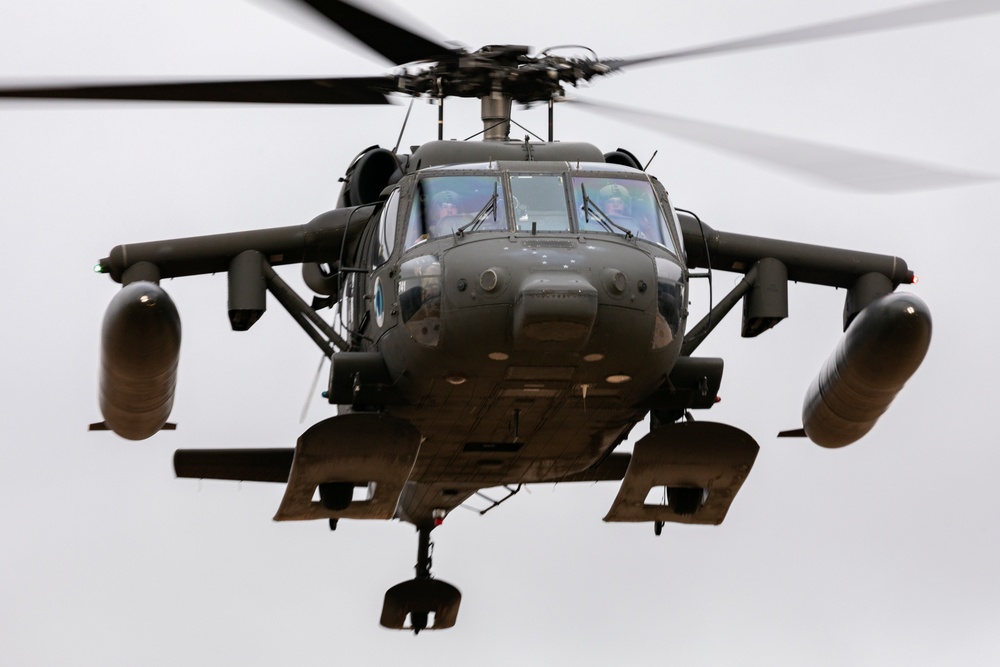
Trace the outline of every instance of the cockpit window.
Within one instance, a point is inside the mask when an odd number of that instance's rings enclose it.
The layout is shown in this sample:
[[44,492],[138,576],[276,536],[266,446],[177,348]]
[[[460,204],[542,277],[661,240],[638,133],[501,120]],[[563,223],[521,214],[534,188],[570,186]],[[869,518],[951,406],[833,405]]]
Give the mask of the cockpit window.
[[464,232],[507,230],[507,223],[503,184],[498,176],[466,176],[426,177],[417,183],[417,193],[413,201],[407,224],[406,249],[425,241],[453,234],[460,229]]
[[399,190],[395,189],[390,195],[381,213],[378,225],[378,237],[373,260],[373,267],[377,267],[387,261],[393,250],[395,240],[399,199]]
[[589,177],[573,177],[573,194],[578,227],[581,232],[609,233],[631,235],[674,250],[671,238],[666,228],[662,213],[654,193],[648,181],[619,178]]
[[542,175],[510,174],[510,184],[517,231],[560,232],[567,232],[571,230],[567,207],[564,175]]

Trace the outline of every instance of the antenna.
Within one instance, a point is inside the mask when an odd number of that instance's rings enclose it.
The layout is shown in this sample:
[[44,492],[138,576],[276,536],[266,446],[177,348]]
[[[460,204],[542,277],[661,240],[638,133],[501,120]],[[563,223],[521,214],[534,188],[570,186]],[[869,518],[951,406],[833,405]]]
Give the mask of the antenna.
[[647,171],[649,166],[658,153],[658,149],[653,151],[654,152],[648,161],[643,168],[643,172]]

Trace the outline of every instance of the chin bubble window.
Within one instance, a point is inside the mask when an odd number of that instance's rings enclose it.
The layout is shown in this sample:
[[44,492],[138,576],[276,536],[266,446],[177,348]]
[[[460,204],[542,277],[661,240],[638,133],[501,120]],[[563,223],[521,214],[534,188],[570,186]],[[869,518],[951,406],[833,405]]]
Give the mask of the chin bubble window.
[[440,262],[435,255],[423,255],[404,262],[400,267],[400,276],[398,290],[400,313],[405,329],[416,342],[429,347],[437,347],[440,338],[441,325],[442,272]]

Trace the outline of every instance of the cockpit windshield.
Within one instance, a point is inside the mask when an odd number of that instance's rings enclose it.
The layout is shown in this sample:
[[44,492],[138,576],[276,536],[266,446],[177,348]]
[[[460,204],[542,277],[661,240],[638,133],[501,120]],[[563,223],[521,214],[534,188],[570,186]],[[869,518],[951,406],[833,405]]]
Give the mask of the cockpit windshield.
[[511,173],[510,183],[515,219],[516,231],[559,232],[571,232],[571,224],[567,208],[565,177],[561,175],[551,175],[519,174]]
[[648,181],[607,177],[588,177],[574,176],[573,181],[573,194],[579,230],[587,232],[600,232],[631,235],[672,249],[673,245],[666,228],[660,206]]
[[405,248],[411,248],[425,241],[456,234],[491,231],[532,233],[610,234],[647,241],[676,252],[661,203],[648,178],[631,170],[629,174],[615,173],[611,165],[601,165],[601,170],[584,176],[578,171],[532,173],[520,170],[499,169],[493,173],[461,173],[427,176],[417,181],[415,195],[408,214]]
[[503,185],[500,176],[461,175],[424,178],[417,183],[418,192],[413,201],[407,226],[406,249],[421,242],[452,234],[460,230],[469,231],[507,230],[507,220]]

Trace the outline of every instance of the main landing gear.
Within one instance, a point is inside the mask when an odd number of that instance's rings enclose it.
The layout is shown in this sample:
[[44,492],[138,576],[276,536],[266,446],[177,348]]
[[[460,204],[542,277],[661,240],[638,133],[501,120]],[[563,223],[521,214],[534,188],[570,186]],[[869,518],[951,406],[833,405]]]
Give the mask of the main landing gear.
[[[443,581],[433,579],[431,573],[433,546],[430,540],[430,533],[434,525],[418,526],[418,550],[415,579],[395,585],[386,591],[380,622],[382,626],[394,629],[412,629],[415,635],[425,629],[435,630],[449,628],[455,625],[462,596],[457,588]],[[407,615],[411,625],[406,626]]]

